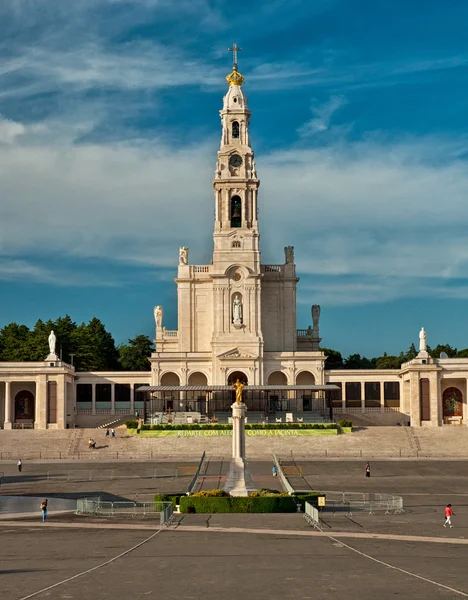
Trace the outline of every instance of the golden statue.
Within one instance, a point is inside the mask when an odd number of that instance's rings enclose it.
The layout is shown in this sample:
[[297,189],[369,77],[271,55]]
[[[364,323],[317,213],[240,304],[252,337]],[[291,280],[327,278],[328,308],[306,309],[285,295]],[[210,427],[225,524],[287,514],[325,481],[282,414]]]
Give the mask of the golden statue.
[[233,385],[232,383],[232,387],[236,388],[236,403],[241,403],[242,401],[242,396],[244,385],[238,378],[237,380]]

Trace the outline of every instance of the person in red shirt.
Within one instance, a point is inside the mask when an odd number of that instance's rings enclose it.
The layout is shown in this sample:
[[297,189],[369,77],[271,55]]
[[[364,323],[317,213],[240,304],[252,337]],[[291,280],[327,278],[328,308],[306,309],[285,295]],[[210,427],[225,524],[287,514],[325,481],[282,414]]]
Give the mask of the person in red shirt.
[[445,520],[444,527],[448,526],[447,525],[447,523],[450,527],[451,528],[453,527],[451,521],[451,516],[455,514],[452,509],[451,504],[448,504],[445,509]]

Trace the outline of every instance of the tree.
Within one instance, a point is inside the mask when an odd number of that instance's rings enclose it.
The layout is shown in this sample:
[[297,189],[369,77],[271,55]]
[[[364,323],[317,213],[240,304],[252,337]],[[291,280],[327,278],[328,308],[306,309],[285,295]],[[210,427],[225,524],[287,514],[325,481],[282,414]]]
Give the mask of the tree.
[[377,369],[400,369],[401,365],[404,361],[401,354],[398,356],[391,356],[384,352],[384,355],[375,359],[376,360],[375,364]]
[[344,362],[344,369],[375,369],[376,358],[368,359],[363,357],[359,354],[352,354],[347,357]]
[[149,371],[152,365],[148,359],[150,357],[153,350],[153,344],[149,337],[144,335],[139,335],[132,339],[128,339],[128,345],[123,344],[118,347],[119,355],[119,359],[122,369],[126,371]]
[[27,360],[34,361],[44,361],[49,353],[48,339],[50,332],[54,327],[54,323],[50,320],[45,323],[39,318],[33,329],[29,333],[28,338],[25,344],[26,351],[28,356]]
[[98,318],[93,318],[88,324],[82,323],[73,331],[71,341],[76,353],[75,362],[76,369],[79,371],[104,371],[119,370],[120,366],[118,352],[115,346],[115,342],[111,334],[107,332],[102,322]]
[[441,345],[439,344],[432,349],[431,349],[430,353],[431,357],[435,358],[439,358],[441,353],[445,352],[449,358],[453,358],[457,356],[458,352],[456,348],[452,348],[449,344]]
[[321,349],[327,357],[325,363],[325,370],[342,369],[343,367],[343,361],[342,356],[340,352],[332,349],[326,348],[321,348]]
[[412,343],[405,355],[405,362],[407,362],[413,359],[417,356],[418,353],[415,347],[414,343]]
[[29,328],[24,325],[19,325],[14,322],[6,326],[0,330],[0,361],[19,362],[30,360],[28,346]]

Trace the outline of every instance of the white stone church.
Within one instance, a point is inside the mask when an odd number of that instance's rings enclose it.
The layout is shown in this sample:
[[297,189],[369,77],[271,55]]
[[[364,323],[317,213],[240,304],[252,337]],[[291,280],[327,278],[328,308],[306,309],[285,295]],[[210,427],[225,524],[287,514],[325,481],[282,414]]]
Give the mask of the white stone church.
[[178,330],[164,328],[164,306],[155,306],[156,350],[151,357],[151,372],[76,372],[73,367],[60,361],[53,351],[44,362],[0,363],[0,425],[6,428],[60,428],[91,426],[137,413],[149,418],[153,412],[194,413],[212,416],[227,411],[232,400],[232,383],[239,379],[246,384],[245,395],[248,408],[264,416],[291,412],[300,418],[309,414],[337,419],[346,417],[370,424],[402,424],[439,426],[445,424],[464,424],[468,422],[467,403],[468,359],[430,358],[422,345],[418,357],[395,370],[324,370],[325,356],[318,346],[321,340],[319,330],[320,307],[313,304],[311,323],[298,330],[296,322],[296,289],[298,282],[292,245],[285,247],[282,264],[265,265],[261,261],[258,210],[260,181],[258,177],[249,132],[251,114],[243,87],[244,78],[238,70],[235,58],[233,70],[227,77],[228,85],[221,112],[222,130],[213,183],[215,208],[213,259],[206,265],[190,265],[188,247],[180,248],[177,278],[178,306]]

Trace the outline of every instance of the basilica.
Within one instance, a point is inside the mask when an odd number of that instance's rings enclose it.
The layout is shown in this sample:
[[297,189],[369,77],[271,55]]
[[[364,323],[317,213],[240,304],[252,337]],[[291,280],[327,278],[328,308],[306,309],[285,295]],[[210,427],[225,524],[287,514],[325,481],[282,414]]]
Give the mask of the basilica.
[[301,419],[305,417],[337,420],[344,417],[367,424],[434,426],[467,423],[468,359],[430,358],[422,341],[418,357],[394,370],[324,370],[326,357],[320,349],[320,305],[311,305],[311,321],[298,330],[296,320],[296,292],[298,283],[293,246],[284,246],[284,254],[278,264],[262,264],[260,251],[259,192],[260,185],[249,131],[251,115],[235,51],[233,69],[226,77],[228,85],[221,109],[221,141],[215,164],[213,184],[214,198],[213,253],[207,265],[191,265],[189,247],[180,247],[177,271],[178,330],[167,329],[164,324],[164,306],[155,305],[155,351],[151,357],[151,370],[147,372],[76,372],[74,367],[59,360],[56,354],[54,337],[50,337],[51,352],[43,362],[0,363],[0,426],[7,428],[61,429],[71,427],[89,427],[139,414],[149,420],[154,413],[189,413],[212,416],[229,410],[236,380],[244,383],[247,406],[263,416],[277,416],[287,412]]

